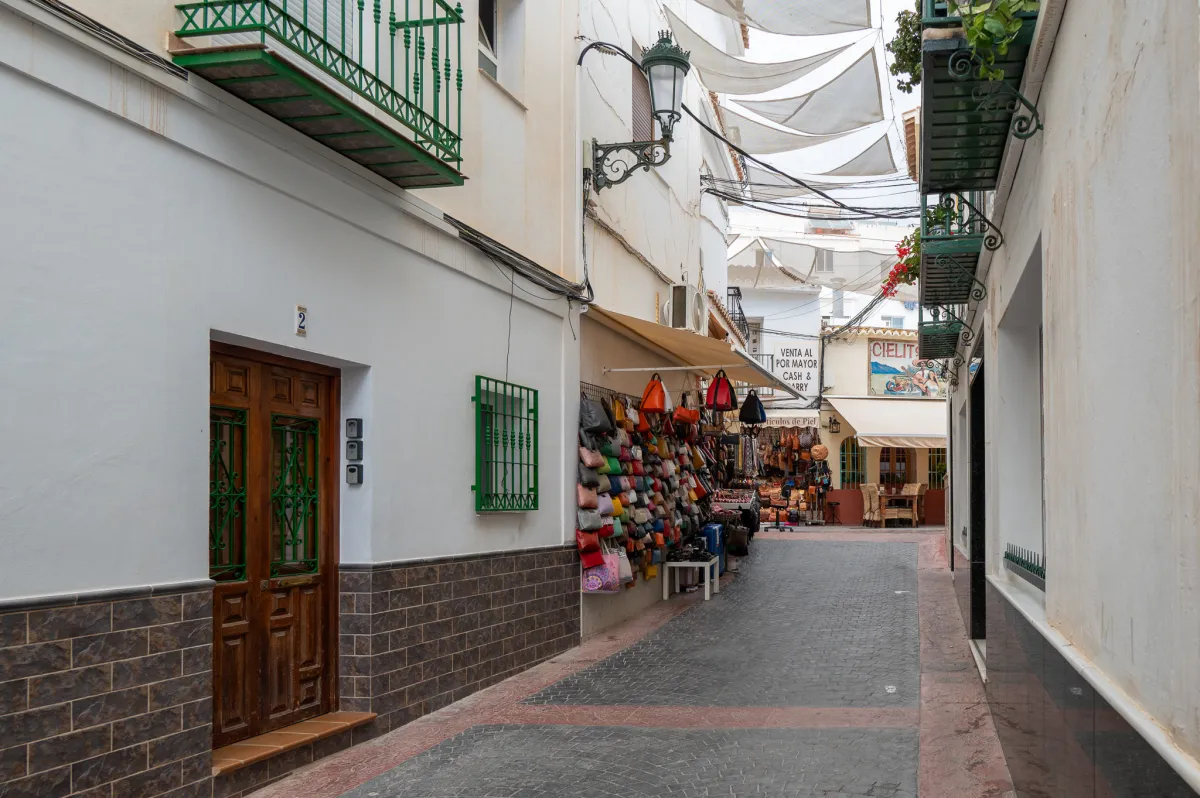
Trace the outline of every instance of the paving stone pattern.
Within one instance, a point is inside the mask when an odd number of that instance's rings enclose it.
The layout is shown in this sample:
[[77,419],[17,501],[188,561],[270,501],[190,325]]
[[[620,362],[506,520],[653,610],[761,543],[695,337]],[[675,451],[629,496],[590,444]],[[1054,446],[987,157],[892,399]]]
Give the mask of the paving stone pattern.
[[916,730],[802,729],[677,730],[618,727],[523,726],[477,726],[342,796],[348,798],[615,798],[742,796],[846,798],[916,798],[918,741]]
[[634,645],[530,697],[525,703],[550,704],[689,706],[916,707],[919,700],[919,644],[917,598],[917,545],[912,543],[761,540],[736,581],[711,601],[698,605]]

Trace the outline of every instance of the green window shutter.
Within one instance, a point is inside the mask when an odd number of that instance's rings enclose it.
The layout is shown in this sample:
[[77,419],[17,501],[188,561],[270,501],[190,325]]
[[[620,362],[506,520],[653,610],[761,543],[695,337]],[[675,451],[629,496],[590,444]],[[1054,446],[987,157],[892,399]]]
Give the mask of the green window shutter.
[[539,486],[538,449],[538,390],[481,376],[476,376],[474,393],[476,437],[475,478],[474,490],[476,513],[537,511]]

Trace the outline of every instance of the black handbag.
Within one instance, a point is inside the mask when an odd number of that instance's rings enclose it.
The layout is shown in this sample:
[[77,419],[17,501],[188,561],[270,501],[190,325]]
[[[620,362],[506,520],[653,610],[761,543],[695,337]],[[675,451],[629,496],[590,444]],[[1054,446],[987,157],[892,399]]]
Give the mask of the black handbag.
[[760,425],[766,422],[767,419],[764,407],[756,392],[752,389],[748,393],[742,404],[739,414],[739,420],[742,424],[753,425]]
[[606,410],[601,402],[589,398],[585,395],[581,395],[580,404],[580,428],[593,435],[611,435],[615,430],[610,414]]

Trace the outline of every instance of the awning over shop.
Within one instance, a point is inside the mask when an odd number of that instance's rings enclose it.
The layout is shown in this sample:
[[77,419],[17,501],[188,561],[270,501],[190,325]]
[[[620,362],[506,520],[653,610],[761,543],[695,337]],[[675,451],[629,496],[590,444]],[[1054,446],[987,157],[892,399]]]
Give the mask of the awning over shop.
[[[611,311],[591,304],[586,315],[624,336],[650,348],[660,350],[692,371],[710,376],[722,368],[731,380],[757,387],[770,387],[793,397],[799,397],[789,386],[760,364],[751,356],[728,342]],[[604,368],[609,371],[622,369],[624,363],[605,363]],[[662,369],[673,368],[674,364],[664,363]]]
[[862,447],[942,448],[946,446],[947,426],[945,401],[935,399],[867,398],[825,397],[853,428]]

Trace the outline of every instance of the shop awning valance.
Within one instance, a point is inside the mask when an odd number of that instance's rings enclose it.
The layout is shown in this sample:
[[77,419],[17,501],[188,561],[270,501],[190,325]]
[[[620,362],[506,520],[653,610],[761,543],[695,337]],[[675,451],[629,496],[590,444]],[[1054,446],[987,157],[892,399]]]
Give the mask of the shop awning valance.
[[[721,366],[731,380],[757,387],[771,387],[793,397],[798,396],[789,386],[745,352],[725,341],[611,311],[596,305],[590,305],[587,316],[643,346],[659,350],[696,373],[712,376]],[[604,368],[613,370],[625,367],[624,363],[604,362]],[[674,368],[674,363],[664,362],[662,368]]]
[[766,427],[816,427],[820,426],[820,416],[818,410],[777,409],[766,407],[767,418]]
[[947,430],[946,405],[944,400],[930,399],[825,397],[853,429],[861,446],[872,447],[940,448],[946,447]]

